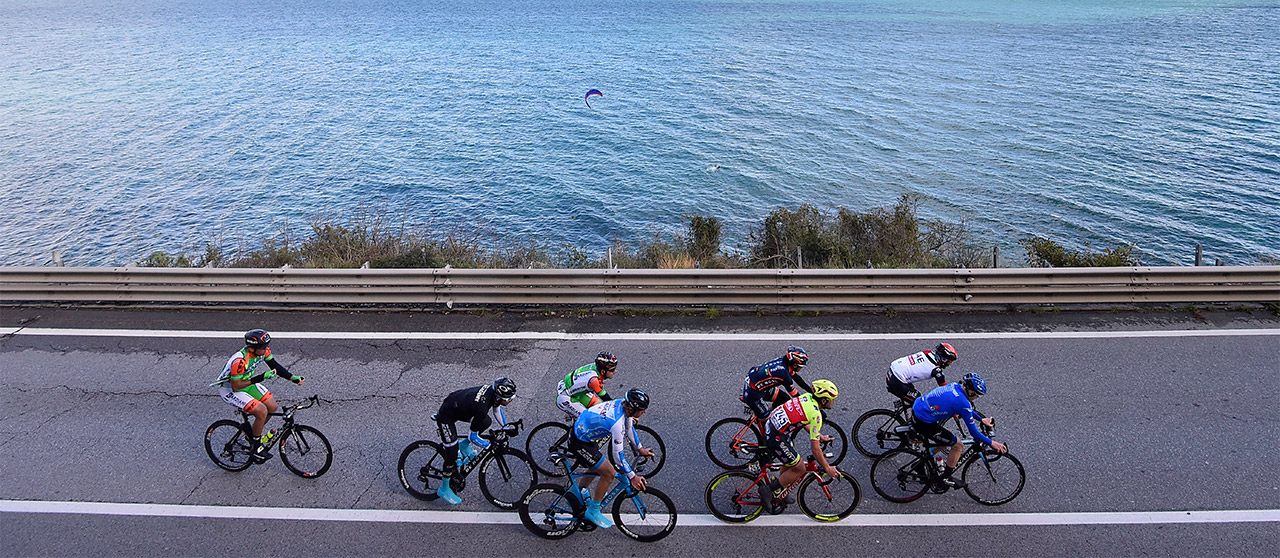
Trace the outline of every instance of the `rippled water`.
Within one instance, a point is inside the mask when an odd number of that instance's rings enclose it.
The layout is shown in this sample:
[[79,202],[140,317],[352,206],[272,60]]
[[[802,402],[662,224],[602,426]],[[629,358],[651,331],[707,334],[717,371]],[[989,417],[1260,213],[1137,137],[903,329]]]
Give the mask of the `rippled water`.
[[[256,241],[319,212],[340,212],[365,204],[438,228],[477,222],[503,237],[602,248],[611,241],[680,230],[682,215],[696,212],[724,218],[731,248],[773,208],[804,203],[860,210],[890,204],[903,192],[919,193],[926,216],[969,220],[982,239],[1016,256],[1016,240],[1037,233],[1073,246],[1135,242],[1151,264],[1189,264],[1197,241],[1209,256],[1244,265],[1280,250],[1280,4],[1221,1],[796,0],[740,1],[607,0],[291,1],[0,0],[0,265],[42,265],[58,247],[72,266],[134,263],[155,249],[196,251],[210,237]],[[588,110],[581,96],[592,87],[603,91]]]

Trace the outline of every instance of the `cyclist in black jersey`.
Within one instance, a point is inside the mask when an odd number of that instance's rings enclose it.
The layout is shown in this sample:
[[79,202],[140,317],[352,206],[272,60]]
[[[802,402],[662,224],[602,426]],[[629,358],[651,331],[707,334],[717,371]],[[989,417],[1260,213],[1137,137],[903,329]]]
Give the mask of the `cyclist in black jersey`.
[[[505,416],[500,407],[509,404],[516,394],[516,385],[512,380],[502,377],[489,384],[455,391],[446,397],[435,417],[443,448],[442,456],[444,460],[443,472],[445,477],[437,493],[444,501],[455,505],[461,503],[461,499],[450,487],[450,481],[457,469],[459,450],[468,461],[479,452],[471,448],[472,443],[486,448],[490,443],[479,435],[492,425],[494,414],[503,425],[507,424]],[[470,422],[470,435],[459,440],[455,423],[461,421]]]

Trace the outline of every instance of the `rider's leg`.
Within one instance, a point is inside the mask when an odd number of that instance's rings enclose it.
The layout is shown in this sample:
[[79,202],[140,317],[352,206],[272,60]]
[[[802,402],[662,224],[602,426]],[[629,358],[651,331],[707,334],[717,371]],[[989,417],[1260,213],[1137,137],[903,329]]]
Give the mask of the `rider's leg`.
[[461,498],[455,494],[450,486],[452,477],[456,474],[457,468],[456,464],[458,452],[458,444],[456,428],[453,422],[437,422],[438,431],[443,445],[442,451],[443,463],[441,468],[443,478],[440,486],[437,490],[437,495],[448,503],[455,505],[461,503]]
[[246,411],[254,417],[252,426],[253,436],[256,438],[260,437],[263,431],[265,423],[269,417],[267,406],[259,401],[255,400],[251,407],[246,408]]
[[604,460],[600,465],[592,471],[598,474],[600,480],[595,487],[592,494],[594,501],[601,502],[607,494],[616,476],[616,471],[612,464],[608,460]]
[[957,440],[955,444],[951,446],[946,461],[946,465],[947,469],[952,470],[956,467],[965,447],[962,441]]

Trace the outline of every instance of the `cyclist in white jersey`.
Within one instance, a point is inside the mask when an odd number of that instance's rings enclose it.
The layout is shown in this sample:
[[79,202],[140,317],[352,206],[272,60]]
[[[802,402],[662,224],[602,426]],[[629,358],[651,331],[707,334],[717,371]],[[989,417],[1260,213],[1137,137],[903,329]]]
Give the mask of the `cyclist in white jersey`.
[[603,401],[608,401],[612,399],[603,388],[603,381],[615,377],[617,368],[617,358],[611,353],[601,352],[592,364],[585,365],[567,374],[557,385],[557,406],[572,418],[576,419],[583,411]]
[[[277,411],[278,407],[272,395],[262,382],[277,375],[300,385],[304,382],[304,377],[293,375],[282,365],[275,361],[269,347],[271,337],[265,330],[255,329],[245,334],[245,347],[230,358],[217,381],[211,385],[218,386],[221,398],[227,403],[254,417],[252,427],[251,450],[255,460],[260,462],[272,457],[265,449],[265,445],[275,432],[262,433],[270,414]],[[263,362],[270,369],[255,375],[254,370]]]
[[914,387],[914,382],[933,377],[939,386],[947,385],[943,370],[957,359],[958,355],[950,343],[939,343],[933,351],[926,350],[894,360],[886,377],[886,385],[889,392],[909,404],[921,395]]

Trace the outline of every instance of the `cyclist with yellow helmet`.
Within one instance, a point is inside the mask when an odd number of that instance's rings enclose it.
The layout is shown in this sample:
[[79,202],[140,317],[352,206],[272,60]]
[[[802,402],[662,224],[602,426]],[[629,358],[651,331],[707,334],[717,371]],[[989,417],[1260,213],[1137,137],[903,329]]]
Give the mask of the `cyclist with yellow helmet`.
[[782,492],[805,473],[806,469],[790,440],[792,433],[802,427],[808,430],[812,454],[828,476],[838,478],[841,474],[828,462],[820,444],[833,438],[820,434],[823,418],[822,409],[831,409],[838,394],[835,384],[825,378],[812,382],[812,394],[803,394],[789,400],[771,412],[765,425],[765,444],[783,467],[778,477],[769,482],[775,499],[791,503],[795,500],[789,494],[783,500]]

